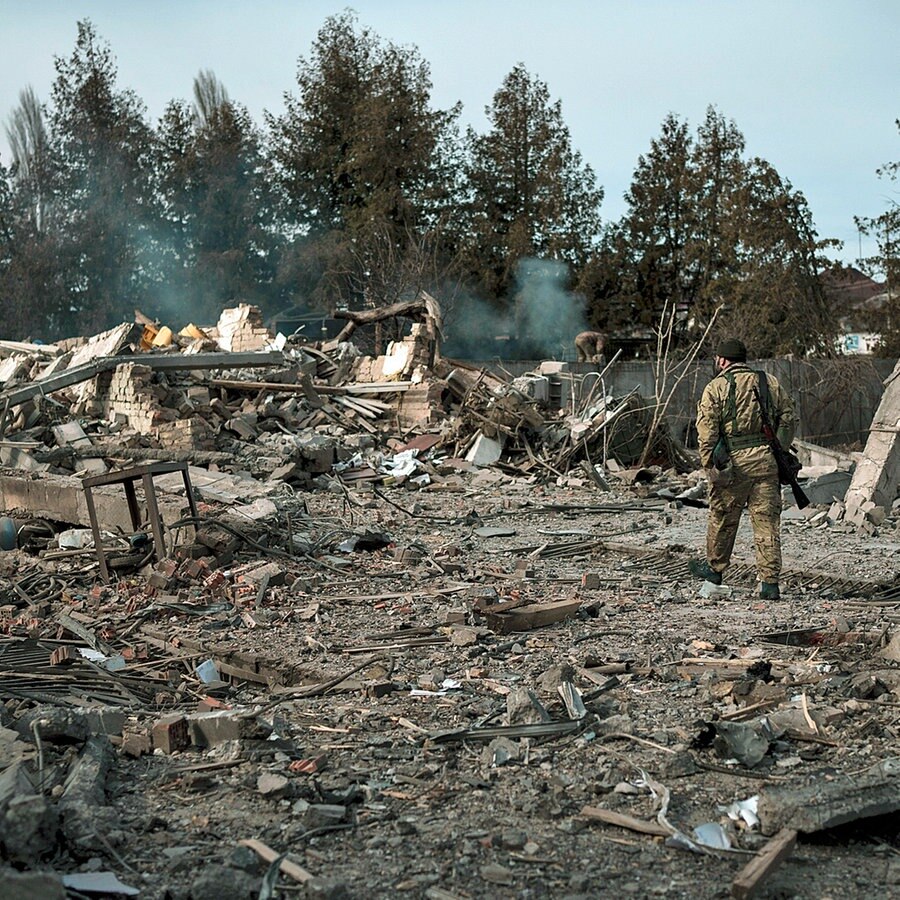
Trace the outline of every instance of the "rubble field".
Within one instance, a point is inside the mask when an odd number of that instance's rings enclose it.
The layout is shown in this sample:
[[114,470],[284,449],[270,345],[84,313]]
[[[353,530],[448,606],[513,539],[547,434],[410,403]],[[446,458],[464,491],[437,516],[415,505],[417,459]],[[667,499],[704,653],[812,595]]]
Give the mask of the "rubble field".
[[251,307],[225,311],[217,327],[165,334],[157,323],[137,322],[73,346],[7,345],[0,400],[6,397],[0,461],[0,896],[37,898],[138,896],[152,900],[295,897],[370,898],[817,897],[885,897],[900,892],[900,504],[881,487],[866,494],[855,476],[862,469],[876,486],[889,458],[871,475],[873,453],[841,454],[805,447],[805,510],[784,494],[782,599],[759,600],[749,523],[742,522],[734,561],[721,587],[690,578],[687,563],[704,552],[707,484],[693,457],[635,397],[610,397],[573,381],[566,409],[552,405],[565,366],[551,365],[515,383],[438,356],[439,312],[428,297],[393,314],[416,319],[408,336],[368,355],[352,345],[353,329],[324,345],[271,336]]

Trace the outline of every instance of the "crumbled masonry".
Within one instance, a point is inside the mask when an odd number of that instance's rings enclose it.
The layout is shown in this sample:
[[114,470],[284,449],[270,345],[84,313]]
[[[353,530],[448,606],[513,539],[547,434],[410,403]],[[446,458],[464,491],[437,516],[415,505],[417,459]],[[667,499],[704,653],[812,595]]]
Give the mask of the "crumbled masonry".
[[[151,900],[278,897],[569,898],[610,897],[886,896],[900,884],[896,819],[900,805],[900,513],[892,447],[850,454],[798,442],[811,507],[799,511],[785,496],[781,597],[760,600],[749,523],[741,523],[733,562],[717,588],[690,575],[706,533],[706,476],[665,418],[653,432],[652,404],[637,390],[607,395],[596,366],[545,361],[519,378],[442,357],[440,307],[425,293],[389,309],[350,313],[340,339],[318,343],[271,333],[254,306],[225,309],[215,325],[152,322],[142,315],[101,335],[48,344],[0,342],[0,897],[137,896]],[[884,448],[897,377],[888,381],[875,425]],[[385,321],[402,338],[378,346]]]

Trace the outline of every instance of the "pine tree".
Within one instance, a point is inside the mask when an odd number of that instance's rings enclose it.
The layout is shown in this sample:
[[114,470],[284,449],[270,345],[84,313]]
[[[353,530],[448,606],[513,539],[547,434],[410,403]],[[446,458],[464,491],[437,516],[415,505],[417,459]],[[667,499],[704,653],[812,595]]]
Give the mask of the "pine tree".
[[585,265],[600,230],[599,208],[604,193],[596,184],[593,172],[572,145],[570,133],[563,119],[560,101],[551,102],[547,85],[529,74],[521,63],[509,73],[486,110],[490,129],[483,135],[469,128],[466,175],[470,204],[468,219],[472,235],[468,255],[470,272],[485,295],[496,300],[509,299],[520,261],[527,258],[558,261],[567,264],[575,273]]
[[628,211],[615,231],[607,251],[613,250],[618,261],[621,283],[618,302],[635,310],[638,321],[645,325],[653,324],[667,303],[683,310],[693,301],[692,287],[696,280],[692,275],[688,252],[693,250],[696,232],[696,190],[690,161],[693,147],[687,124],[670,113],[663,122],[660,136],[652,140],[647,154],[639,157],[631,185],[625,195]]
[[710,106],[695,139],[690,136],[687,123],[670,114],[647,154],[640,156],[627,197],[628,210],[620,223],[608,230],[599,252],[588,268],[591,277],[583,286],[593,289],[589,306],[593,321],[608,320],[615,325],[627,319],[624,309],[644,327],[658,326],[665,310],[675,309],[678,333],[683,336],[702,333],[717,308],[719,313],[713,339],[724,333],[743,339],[756,355],[831,353],[837,331],[836,316],[826,301],[819,274],[828,265],[822,253],[832,242],[819,240],[804,196],[762,159],[744,160],[744,137],[735,125]]
[[222,307],[244,301],[266,307],[271,305],[277,244],[261,139],[246,109],[228,99],[227,91],[208,70],[195,78],[193,109],[183,102],[170,102],[158,130],[159,157],[157,167],[169,238],[166,256],[167,277],[160,286],[171,290],[156,297],[154,306],[164,312],[175,309],[197,321],[213,323]]
[[269,116],[274,180],[280,192],[284,222],[293,239],[280,275],[283,282],[293,284],[298,295],[326,304],[343,302],[384,304],[398,299],[392,296],[363,296],[363,292],[393,283],[387,272],[375,273],[385,260],[403,260],[416,253],[424,232],[437,230],[446,219],[455,190],[453,159],[455,124],[459,108],[438,112],[430,107],[431,86],[429,68],[416,51],[385,43],[369,29],[359,28],[355,14],[349,12],[327,19],[308,57],[299,61],[297,76],[298,96],[285,95],[286,112],[280,117]]
[[17,194],[28,206],[27,214],[33,219],[34,226],[39,232],[46,226],[47,208],[52,189],[50,181],[53,169],[52,155],[42,105],[30,85],[20,93],[19,105],[13,110],[5,130],[12,153],[12,168]]
[[150,280],[146,250],[157,221],[157,207],[152,190],[153,133],[146,121],[144,106],[131,90],[117,90],[115,63],[108,45],[100,40],[89,21],[78,22],[78,35],[74,51],[68,59],[56,58],[49,121],[57,167],[54,202],[59,211],[60,241],[70,248],[79,261],[68,299],[68,308],[59,310],[58,329],[83,335],[130,317],[133,306],[142,304]]

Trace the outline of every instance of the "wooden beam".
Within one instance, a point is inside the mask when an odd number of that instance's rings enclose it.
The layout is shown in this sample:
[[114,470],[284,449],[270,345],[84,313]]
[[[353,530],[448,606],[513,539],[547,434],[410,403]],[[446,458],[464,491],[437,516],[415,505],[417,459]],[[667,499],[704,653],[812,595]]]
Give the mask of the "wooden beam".
[[585,806],[581,811],[581,815],[591,820],[598,821],[608,824],[618,826],[635,832],[653,836],[666,837],[671,836],[671,831],[665,828],[656,821],[644,820],[625,814],[599,807]]
[[732,897],[742,900],[753,896],[768,876],[772,874],[791,853],[795,845],[798,833],[792,829],[783,829],[762,848],[755,858],[750,861],[733,880],[731,890]]
[[429,314],[428,306],[422,294],[414,300],[395,303],[389,306],[365,310],[339,310],[334,313],[334,318],[350,320],[333,340],[339,342],[348,340],[358,326],[380,322],[394,317],[416,318],[425,319]]
[[[246,839],[238,842],[256,852],[264,861],[270,864],[279,858],[280,854],[261,841],[254,839]],[[284,858],[278,869],[296,881],[304,883],[314,878],[312,874],[298,864]]]

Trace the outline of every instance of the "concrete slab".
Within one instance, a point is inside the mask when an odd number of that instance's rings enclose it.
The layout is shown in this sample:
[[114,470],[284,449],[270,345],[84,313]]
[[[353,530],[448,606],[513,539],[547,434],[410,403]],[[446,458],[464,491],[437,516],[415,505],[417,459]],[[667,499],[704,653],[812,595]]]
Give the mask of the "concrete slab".
[[[803,489],[813,506],[822,505],[830,505],[836,500],[843,500],[851,482],[851,474],[846,471],[829,471],[805,480],[802,485]],[[790,503],[794,502],[790,487],[786,487],[783,492],[786,500]],[[806,473],[805,469],[801,473],[801,477]]]
[[[7,514],[18,510],[27,516],[89,527],[90,523],[82,482],[76,478],[43,473],[38,476],[19,473],[0,472],[0,510]],[[92,489],[100,527],[109,530],[120,528],[126,533],[131,533],[132,527],[124,490],[121,486],[105,486]],[[157,499],[163,521],[174,521],[181,517],[186,501],[180,498],[160,493]]]
[[466,455],[466,460],[479,467],[489,466],[496,462],[500,459],[502,452],[502,444],[498,441],[488,437],[480,433],[472,447]]
[[862,506],[868,502],[889,509],[897,496],[900,483],[900,362],[898,362],[892,373],[885,381],[885,389],[871,426],[865,449],[855,471],[846,495],[846,518],[859,524]]

